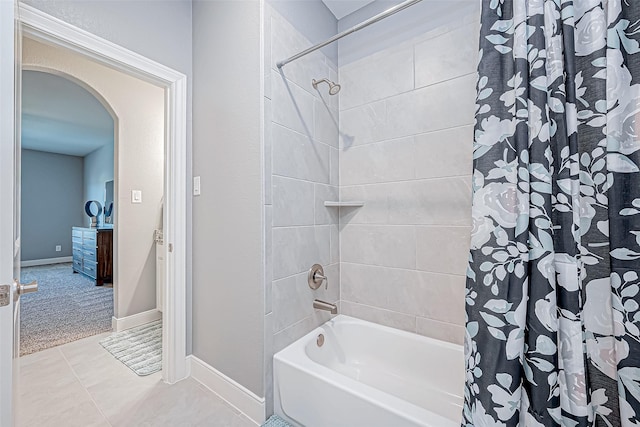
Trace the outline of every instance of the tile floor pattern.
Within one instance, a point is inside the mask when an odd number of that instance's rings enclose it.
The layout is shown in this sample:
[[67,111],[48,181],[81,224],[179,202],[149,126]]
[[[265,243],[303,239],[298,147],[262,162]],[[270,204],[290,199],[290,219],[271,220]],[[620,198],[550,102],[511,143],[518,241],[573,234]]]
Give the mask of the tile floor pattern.
[[18,414],[18,427],[87,427],[92,426],[109,427],[153,427],[157,426],[184,427],[208,426],[217,427],[256,427],[254,423],[198,382],[190,378],[173,385],[163,384],[160,372],[144,377],[139,377],[128,368],[109,354],[98,342],[109,333],[94,336],[26,356],[20,359],[20,374]]

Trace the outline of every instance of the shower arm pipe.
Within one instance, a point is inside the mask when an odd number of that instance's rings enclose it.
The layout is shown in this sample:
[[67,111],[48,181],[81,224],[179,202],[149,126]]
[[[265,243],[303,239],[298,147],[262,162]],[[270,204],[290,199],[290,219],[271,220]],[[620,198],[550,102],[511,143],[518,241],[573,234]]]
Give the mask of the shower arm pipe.
[[364,21],[344,31],[339,33],[323,42],[317,44],[299,53],[281,61],[276,64],[279,69],[285,65],[302,57],[326,46],[348,35],[358,31],[370,25],[380,21],[413,5],[423,0],[408,0],[404,2],[392,7],[387,10]]

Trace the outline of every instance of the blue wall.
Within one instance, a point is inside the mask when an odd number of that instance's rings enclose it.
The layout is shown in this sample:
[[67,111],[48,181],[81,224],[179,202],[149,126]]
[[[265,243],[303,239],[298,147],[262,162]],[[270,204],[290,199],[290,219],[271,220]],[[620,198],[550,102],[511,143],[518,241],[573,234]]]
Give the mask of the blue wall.
[[[21,244],[21,261],[72,256],[71,240],[71,226],[87,226],[88,222],[83,212],[83,158],[79,157],[29,150],[22,150],[22,171]],[[55,245],[62,245],[62,252],[55,252]]]
[[[114,147],[112,142],[85,156],[84,161],[84,170],[83,201],[94,200],[98,200],[103,207],[104,205],[104,198],[105,182],[114,179]],[[103,221],[102,215],[99,221]]]

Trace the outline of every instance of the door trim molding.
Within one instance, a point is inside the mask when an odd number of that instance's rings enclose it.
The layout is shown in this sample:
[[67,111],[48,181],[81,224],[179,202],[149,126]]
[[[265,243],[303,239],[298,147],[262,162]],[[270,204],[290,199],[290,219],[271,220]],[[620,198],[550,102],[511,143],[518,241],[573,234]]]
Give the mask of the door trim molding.
[[187,141],[187,80],[186,75],[47,14],[24,3],[18,3],[18,19],[22,24],[23,34],[36,40],[68,49],[109,67],[165,88],[166,131],[165,180],[165,209],[163,222],[165,241],[165,271],[166,275],[165,290],[165,301],[163,309],[163,360],[162,375],[165,382],[174,383],[187,377],[186,344],[186,251],[187,157],[186,153]]

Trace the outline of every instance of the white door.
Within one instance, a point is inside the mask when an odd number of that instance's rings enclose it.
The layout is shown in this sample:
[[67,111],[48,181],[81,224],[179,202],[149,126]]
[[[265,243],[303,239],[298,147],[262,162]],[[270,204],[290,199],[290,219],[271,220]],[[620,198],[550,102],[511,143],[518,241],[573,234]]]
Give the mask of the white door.
[[14,280],[20,277],[20,136],[20,113],[21,89],[21,30],[15,15],[15,4],[13,0],[0,0],[0,427],[10,427],[15,424],[17,415],[16,406],[19,395],[17,390],[19,367],[18,363],[19,351],[19,298],[21,293],[37,291],[37,282],[24,286]]
[[13,294],[15,289],[13,283],[15,247],[14,231],[16,230],[15,205],[16,181],[14,136],[15,122],[15,65],[14,1],[0,0],[0,284],[3,288],[0,297],[0,427],[10,427],[13,422],[13,399],[15,383],[14,372],[14,341],[15,335]]

